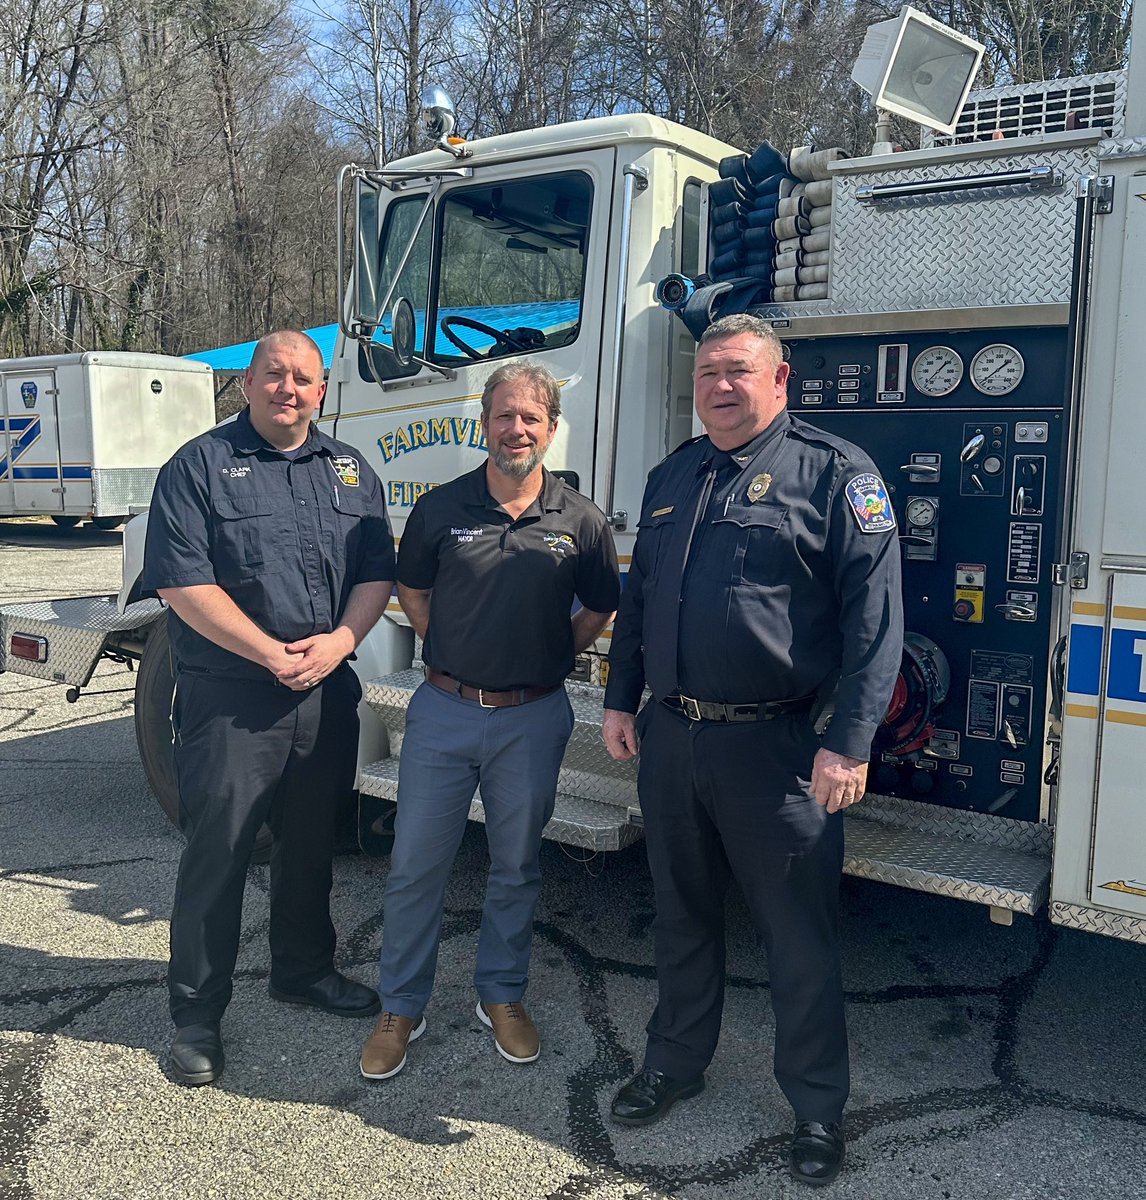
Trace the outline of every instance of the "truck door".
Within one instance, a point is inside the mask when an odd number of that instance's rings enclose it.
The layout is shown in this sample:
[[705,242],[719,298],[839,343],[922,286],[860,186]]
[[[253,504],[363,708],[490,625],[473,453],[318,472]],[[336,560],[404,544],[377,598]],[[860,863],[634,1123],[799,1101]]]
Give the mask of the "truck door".
[[[474,169],[473,178],[443,185],[411,245],[427,192],[398,193],[383,212],[377,256],[379,292],[385,292],[402,265],[394,295],[409,298],[415,311],[415,355],[425,363],[414,375],[376,379],[364,352],[348,341],[338,368],[337,435],[360,447],[384,480],[388,505],[399,527],[418,497],[429,488],[479,464],[486,450],[480,424],[480,397],[486,376],[503,363],[533,361],[548,367],[562,384],[562,417],[545,465],[566,474],[585,494],[592,494],[607,243],[614,150],[604,149]],[[387,312],[374,339],[385,343],[390,338]]]
[[5,439],[0,444],[0,496],[14,512],[63,512],[65,498],[60,455],[55,378],[53,371],[6,372],[3,381]]

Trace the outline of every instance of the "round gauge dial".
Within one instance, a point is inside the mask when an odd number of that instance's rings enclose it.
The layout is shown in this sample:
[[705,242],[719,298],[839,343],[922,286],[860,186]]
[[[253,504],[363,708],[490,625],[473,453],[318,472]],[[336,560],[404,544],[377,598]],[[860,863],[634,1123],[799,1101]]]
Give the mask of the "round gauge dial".
[[937,507],[934,500],[924,497],[915,497],[908,500],[905,510],[906,521],[908,525],[917,528],[928,528],[935,522],[937,515]]
[[1019,350],[1007,344],[995,343],[984,347],[975,354],[970,365],[970,379],[973,386],[984,395],[997,396],[1009,394],[1018,386],[1024,376],[1025,364]]
[[911,370],[912,383],[918,391],[925,395],[935,397],[947,395],[955,389],[962,379],[964,371],[963,362],[957,352],[945,346],[936,345],[922,351],[914,361]]

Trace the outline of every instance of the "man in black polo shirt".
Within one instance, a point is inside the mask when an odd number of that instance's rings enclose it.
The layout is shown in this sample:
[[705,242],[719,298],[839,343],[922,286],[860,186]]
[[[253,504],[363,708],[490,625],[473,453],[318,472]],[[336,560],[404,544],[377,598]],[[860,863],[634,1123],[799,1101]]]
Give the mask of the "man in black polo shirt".
[[[395,839],[385,894],[379,989],[383,1010],[361,1054],[360,1072],[368,1079],[389,1078],[405,1066],[407,1044],[423,1033],[436,964],[446,883],[479,781],[491,860],[476,962],[477,1017],[493,1030],[498,1052],[511,1063],[533,1062],[540,1050],[539,1034],[521,1002],[527,983],[534,909],[540,890],[539,852],[542,830],[552,815],[558,772],[574,720],[563,685],[578,652],[592,645],[610,619],[620,596],[616,553],[602,512],[540,465],[558,427],[560,388],[545,367],[521,363],[505,365],[489,376],[482,397],[482,421],[490,455],[484,465],[420,497],[406,525],[399,551],[399,601],[423,643],[426,680],[410,702],[402,746]],[[571,617],[575,597],[583,606]]]
[[267,821],[274,837],[270,866],[270,996],[351,1017],[378,1012],[377,994],[334,970],[335,932],[328,912],[336,803],[354,787],[361,687],[347,660],[384,610],[395,578],[393,542],[379,481],[354,447],[329,439],[310,423],[325,393],[322,355],[314,341],[299,332],[278,332],[259,341],[243,383],[248,405],[234,422],[219,426],[187,444],[160,470],[149,515],[143,583],[166,601],[176,680],[172,717],[181,820],[187,843],[180,863],[171,927],[170,1010],[177,1029],[169,1064],[176,1081],[188,1085],[210,1084],[225,1066],[219,1023],[231,996],[247,864],[259,826]]

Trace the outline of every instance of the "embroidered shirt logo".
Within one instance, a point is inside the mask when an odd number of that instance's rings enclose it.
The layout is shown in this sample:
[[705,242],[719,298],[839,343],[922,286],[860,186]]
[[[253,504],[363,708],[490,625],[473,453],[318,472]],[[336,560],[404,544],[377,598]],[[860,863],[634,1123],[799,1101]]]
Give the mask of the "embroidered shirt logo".
[[358,487],[360,483],[360,473],[358,459],[352,456],[332,456],[331,464],[341,482],[347,487]]
[[859,528],[865,533],[875,533],[888,531],[896,529],[895,517],[884,482],[876,474],[866,473],[852,478],[846,486],[846,494]]
[[559,557],[563,557],[575,553],[576,547],[573,538],[565,533],[545,532],[544,537],[545,545]]
[[462,527],[451,527],[450,534],[456,537],[458,544],[472,542],[474,538],[482,535],[484,531],[481,527],[470,528]]
[[221,472],[223,476],[233,478],[243,478],[249,476],[251,472],[250,466],[243,466],[223,467]]

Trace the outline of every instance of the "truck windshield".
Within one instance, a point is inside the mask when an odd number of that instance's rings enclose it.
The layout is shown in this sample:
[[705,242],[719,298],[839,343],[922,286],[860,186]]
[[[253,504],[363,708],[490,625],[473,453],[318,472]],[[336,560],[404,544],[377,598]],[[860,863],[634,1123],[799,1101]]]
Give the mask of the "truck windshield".
[[[380,294],[386,291],[409,247],[409,253],[392,295],[408,297],[414,307],[416,323],[415,352],[437,363],[453,365],[564,346],[576,340],[581,321],[592,185],[587,175],[572,172],[450,190],[439,203],[434,237],[435,218],[423,221],[412,247],[409,243],[423,207],[425,195],[411,194],[389,204],[379,247]],[[388,345],[390,313],[385,313],[374,339]],[[428,311],[435,330],[432,339],[425,336]],[[370,377],[362,363],[363,378]]]
[[522,353],[569,344],[576,338],[580,326],[592,184],[586,175],[567,173],[449,191],[442,205],[440,220],[442,252],[435,307],[436,331],[431,354],[435,361],[453,363]]

